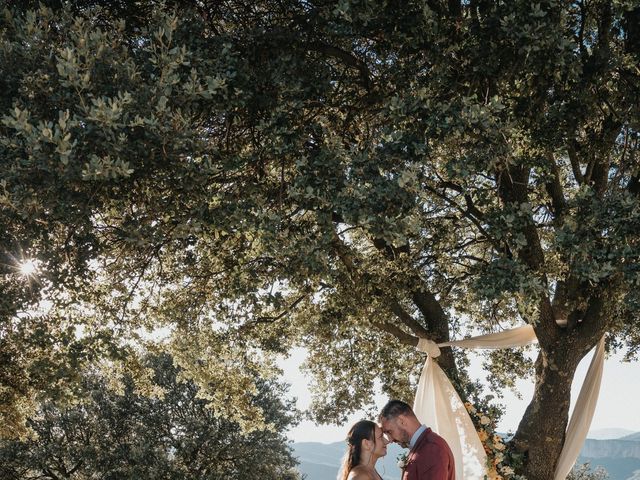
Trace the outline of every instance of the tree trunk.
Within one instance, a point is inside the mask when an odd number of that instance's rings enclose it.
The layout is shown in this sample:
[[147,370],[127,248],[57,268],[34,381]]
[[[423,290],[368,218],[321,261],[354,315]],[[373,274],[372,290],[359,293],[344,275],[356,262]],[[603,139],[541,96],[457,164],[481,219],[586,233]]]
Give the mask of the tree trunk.
[[580,358],[575,358],[575,351],[558,345],[546,352],[541,351],[536,361],[536,381],[534,395],[519,425],[512,443],[516,451],[524,454],[523,473],[528,480],[552,480],[558,459],[563,447],[569,412],[572,381]]

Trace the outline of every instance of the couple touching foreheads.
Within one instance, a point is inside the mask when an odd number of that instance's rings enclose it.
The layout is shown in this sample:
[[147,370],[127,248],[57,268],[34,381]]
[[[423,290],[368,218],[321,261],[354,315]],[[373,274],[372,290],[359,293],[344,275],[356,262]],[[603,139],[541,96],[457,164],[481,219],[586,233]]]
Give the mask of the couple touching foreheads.
[[362,420],[352,425],[347,438],[348,448],[337,480],[383,480],[375,468],[376,461],[387,453],[387,443],[397,442],[401,447],[410,449],[406,459],[402,466],[402,480],[455,480],[455,462],[452,452],[445,440],[426,426],[421,424],[412,409],[407,403],[397,400],[391,400],[384,407],[378,417],[378,424],[368,420]]

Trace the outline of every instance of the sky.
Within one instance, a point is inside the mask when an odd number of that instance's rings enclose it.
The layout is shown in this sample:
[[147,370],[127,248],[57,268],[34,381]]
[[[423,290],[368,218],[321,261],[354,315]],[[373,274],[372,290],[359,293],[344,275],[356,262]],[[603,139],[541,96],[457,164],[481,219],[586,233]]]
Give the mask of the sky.
[[[640,417],[632,407],[640,398],[640,362],[626,363],[621,362],[622,355],[616,354],[608,358],[605,363],[599,398],[590,430],[592,432],[605,429],[617,428],[640,432]],[[307,420],[288,432],[288,437],[295,442],[313,442],[330,443],[343,441],[351,424],[365,416],[362,412],[352,416],[347,424],[342,426],[327,426],[317,425]],[[281,362],[285,380],[291,384],[290,395],[297,398],[298,409],[306,409],[310,402],[310,396],[308,382],[309,378],[298,369],[307,354],[303,349],[296,349],[289,358]],[[518,390],[522,395],[522,401],[506,389],[504,398],[499,401],[507,407],[501,421],[498,425],[498,431],[505,432],[515,430],[533,393],[533,380],[518,380],[517,385]],[[592,354],[588,354],[583,360],[577,370],[572,389],[572,400],[576,398],[590,362]],[[485,375],[481,367],[481,357],[472,358],[470,374],[481,381]],[[375,400],[377,408],[381,408],[388,399],[379,395]]]

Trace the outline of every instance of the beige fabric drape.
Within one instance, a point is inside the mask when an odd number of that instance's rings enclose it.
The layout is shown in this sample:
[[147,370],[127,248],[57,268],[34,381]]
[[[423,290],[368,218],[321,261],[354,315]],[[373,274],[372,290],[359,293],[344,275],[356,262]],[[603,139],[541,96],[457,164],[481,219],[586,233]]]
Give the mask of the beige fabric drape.
[[456,464],[456,480],[471,479],[482,479],[485,471],[486,457],[483,446],[478,436],[472,421],[456,391],[444,372],[435,361],[429,355],[423,369],[416,394],[413,408],[416,415],[421,422],[429,426],[446,440],[452,451]]
[[572,469],[585,441],[595,410],[599,394],[604,365],[604,350],[605,340],[603,336],[597,345],[578,397],[566,431],[565,442],[556,470],[554,480],[564,480]]
[[[428,354],[419,382],[414,402],[414,411],[419,419],[447,440],[456,460],[456,480],[482,480],[486,471],[486,455],[471,419],[456,391],[444,372],[432,359],[440,355],[439,347],[450,346],[487,349],[506,348],[521,346],[537,342],[533,327],[528,325],[506,331],[438,344],[426,339],[420,339],[417,349]],[[592,362],[584,382],[567,429],[565,444],[558,463],[554,480],[564,480],[574,464],[585,440],[595,409],[601,381],[604,359],[604,336],[595,350]]]

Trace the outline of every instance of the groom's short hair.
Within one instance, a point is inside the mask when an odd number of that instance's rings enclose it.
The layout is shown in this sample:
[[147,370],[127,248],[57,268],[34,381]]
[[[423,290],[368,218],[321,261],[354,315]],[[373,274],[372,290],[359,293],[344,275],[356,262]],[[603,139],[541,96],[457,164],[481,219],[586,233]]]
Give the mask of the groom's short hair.
[[383,419],[388,420],[395,418],[400,415],[416,416],[409,404],[399,400],[390,400],[382,409],[378,417],[379,422]]

